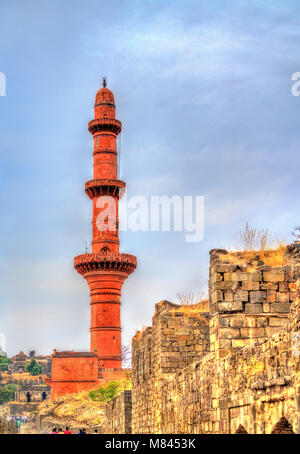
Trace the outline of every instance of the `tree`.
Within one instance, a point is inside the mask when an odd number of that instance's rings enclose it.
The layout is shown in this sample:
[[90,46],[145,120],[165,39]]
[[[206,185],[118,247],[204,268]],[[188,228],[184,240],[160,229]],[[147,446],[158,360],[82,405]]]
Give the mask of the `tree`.
[[0,405],[1,405],[7,402],[14,400],[15,396],[15,393],[17,386],[13,384],[8,384],[4,386],[0,386]]
[[41,365],[37,363],[35,359],[33,359],[29,362],[31,363],[26,364],[26,371],[30,373],[32,375],[40,375],[42,372],[42,367]]
[[300,241],[300,226],[296,226],[292,232],[291,233],[292,235],[295,239],[295,241]]
[[10,361],[10,359],[5,355],[6,356],[2,355],[4,356],[0,356],[0,371],[7,371],[8,369],[8,365]]

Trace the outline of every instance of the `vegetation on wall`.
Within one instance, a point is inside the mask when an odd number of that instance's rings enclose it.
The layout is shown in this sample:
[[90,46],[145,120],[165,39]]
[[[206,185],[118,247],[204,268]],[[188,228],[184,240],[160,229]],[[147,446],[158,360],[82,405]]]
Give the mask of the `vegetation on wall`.
[[89,396],[93,401],[97,401],[106,402],[111,399],[115,397],[118,394],[119,384],[117,381],[110,381],[107,386],[101,387],[96,390],[94,390],[89,392]]
[[177,295],[176,295],[181,305],[194,305],[199,303],[209,298],[207,292],[201,291],[196,292],[192,291],[184,291],[182,292],[178,292]]
[[118,381],[111,381],[105,386],[101,387],[96,390],[89,391],[89,397],[94,401],[106,402],[111,399],[115,397],[125,390],[131,389],[131,384],[132,386],[130,374],[129,372],[126,377]]
[[4,356],[0,356],[0,371],[7,371],[8,369],[8,365],[10,361],[10,359],[5,355],[6,356],[2,355]]
[[42,372],[42,367],[41,365],[37,363],[35,359],[33,359],[29,362],[31,363],[26,364],[26,371],[30,373],[32,375],[40,375]]
[[259,250],[263,252],[266,248],[268,244],[269,240],[269,231],[265,229],[259,230],[254,229],[249,227],[248,221],[244,230],[240,232],[240,240],[242,244],[243,249],[249,251]]
[[4,386],[0,386],[0,405],[1,405],[7,402],[14,400],[15,396],[15,393],[17,386],[13,384],[8,384]]

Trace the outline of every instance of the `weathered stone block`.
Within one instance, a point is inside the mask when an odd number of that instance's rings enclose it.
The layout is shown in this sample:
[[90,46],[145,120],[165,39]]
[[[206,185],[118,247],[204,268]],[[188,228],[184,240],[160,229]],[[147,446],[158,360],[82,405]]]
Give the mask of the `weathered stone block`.
[[234,301],[248,302],[248,291],[242,290],[237,290],[234,294]]
[[256,319],[253,317],[248,317],[242,316],[240,317],[231,317],[230,320],[230,327],[235,328],[239,328],[246,327],[248,328],[257,326],[256,325]]
[[285,278],[285,273],[283,272],[265,271],[263,273],[263,278],[265,282],[283,282]]
[[241,336],[245,338],[258,338],[263,337],[265,336],[265,332],[264,328],[241,328]]
[[251,304],[252,303],[262,303],[266,301],[267,296],[265,291],[250,291],[250,296],[249,296]]
[[240,336],[240,330],[236,328],[220,328],[219,333],[219,337],[221,338],[228,339],[235,338],[239,338]]
[[260,284],[259,282],[243,281],[242,284],[242,290],[246,290],[248,291],[252,290],[252,291],[261,289],[260,288]]
[[278,291],[278,283],[266,282],[262,282],[260,286],[260,289],[263,290],[269,290]]
[[230,312],[239,311],[243,311],[243,306],[242,302],[224,302],[222,303],[218,303],[217,308],[219,312]]
[[268,337],[270,337],[280,332],[283,328],[284,327],[270,327],[266,328],[266,333]]
[[288,313],[290,308],[290,304],[288,303],[272,303],[274,304],[270,304],[270,312],[275,313],[273,312],[284,313]]
[[229,318],[221,317],[219,320],[220,327],[229,327],[230,325],[231,317]]
[[224,273],[225,272],[231,272],[236,270],[236,265],[232,264],[217,264],[213,266],[212,267],[212,272]]
[[245,306],[245,313],[250,314],[255,314],[262,313],[262,304],[247,303]]
[[276,295],[276,302],[281,303],[289,303],[290,300],[289,293],[284,293],[278,292]]
[[282,327],[286,326],[289,320],[288,318],[282,317],[271,317],[269,320],[269,326],[272,327]]
[[238,288],[238,282],[226,281],[219,281],[212,284],[212,291],[219,290],[237,290]]
[[260,272],[255,272],[251,273],[247,272],[242,272],[236,271],[238,272],[228,273],[224,273],[224,281],[230,281],[234,282],[245,281],[253,281],[251,282],[257,281],[261,281],[262,279],[262,273]]

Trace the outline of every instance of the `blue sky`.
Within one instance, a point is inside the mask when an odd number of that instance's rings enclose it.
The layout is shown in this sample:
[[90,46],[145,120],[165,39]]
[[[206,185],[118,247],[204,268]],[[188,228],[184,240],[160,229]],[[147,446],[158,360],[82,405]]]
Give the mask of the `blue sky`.
[[73,270],[73,256],[85,251],[85,241],[90,240],[91,203],[83,191],[84,183],[92,176],[92,141],[86,125],[92,117],[94,97],[103,75],[107,76],[117,104],[117,117],[123,122],[120,175],[127,183],[128,195],[205,195],[205,237],[201,243],[186,243],[182,233],[125,232],[121,234],[121,250],[138,256],[139,267],[124,285],[122,315],[124,344],[128,342],[136,330],[150,323],[155,303],[163,298],[176,302],[176,293],[185,290],[205,290],[208,271],[208,252],[213,247],[230,247],[247,221],[255,228],[269,228],[274,239],[291,240],[290,231],[299,221],[299,124],[300,98],[291,95],[291,74],[300,70],[300,7],[297,1],[248,1],[154,0],[22,1],[11,0],[0,5],[0,72],[6,73],[7,97],[0,97],[0,194],[1,212],[0,235],[0,331],[6,335],[8,353],[35,348],[39,353],[49,353],[54,349],[89,349],[89,294],[86,282]]

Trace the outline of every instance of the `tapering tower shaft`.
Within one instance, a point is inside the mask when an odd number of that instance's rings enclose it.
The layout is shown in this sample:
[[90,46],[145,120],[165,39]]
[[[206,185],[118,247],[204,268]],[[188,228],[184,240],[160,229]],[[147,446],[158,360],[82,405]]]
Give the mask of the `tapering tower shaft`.
[[85,186],[85,190],[93,204],[92,229],[92,253],[75,257],[74,262],[75,269],[87,280],[90,289],[91,307],[90,346],[92,352],[96,350],[103,366],[121,368],[121,336],[120,303],[121,291],[124,281],[136,267],[136,256],[119,253],[118,212],[118,205],[119,199],[126,186],[123,181],[118,180],[117,171],[117,137],[121,130],[121,122],[115,119],[115,107],[113,93],[104,85],[97,93],[94,107],[95,117],[88,125],[94,141],[93,162],[93,180],[88,181]]

